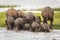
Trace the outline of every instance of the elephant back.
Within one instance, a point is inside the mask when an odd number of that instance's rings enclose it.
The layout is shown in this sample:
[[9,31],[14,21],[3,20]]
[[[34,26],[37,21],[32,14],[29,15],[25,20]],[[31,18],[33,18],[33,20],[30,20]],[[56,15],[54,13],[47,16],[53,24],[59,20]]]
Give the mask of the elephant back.
[[50,16],[50,17],[54,16],[54,12],[50,7],[47,7],[43,8],[42,12],[42,16],[45,17]]
[[8,9],[6,13],[6,17],[10,16],[11,17],[17,18],[17,11],[15,9],[11,8],[12,9]]

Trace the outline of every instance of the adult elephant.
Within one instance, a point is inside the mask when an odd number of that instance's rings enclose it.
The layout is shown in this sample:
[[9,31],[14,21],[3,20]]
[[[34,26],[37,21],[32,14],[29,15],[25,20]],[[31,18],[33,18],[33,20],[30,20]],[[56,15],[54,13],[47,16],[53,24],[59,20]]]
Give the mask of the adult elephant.
[[29,23],[30,25],[34,22],[32,21],[35,21],[35,17],[32,12],[29,12],[25,15],[26,23]]
[[19,10],[17,10],[17,14],[19,18],[20,16],[22,19],[25,15],[25,13],[23,11]]
[[6,13],[6,17],[9,17],[7,16],[12,17],[15,19],[17,18],[17,11],[15,9],[11,8],[12,9],[8,9]]
[[44,8],[43,8],[42,12],[43,22],[46,23],[47,23],[48,20],[50,20],[50,29],[52,27],[54,18],[53,19],[54,13],[54,12],[50,7],[46,7]]

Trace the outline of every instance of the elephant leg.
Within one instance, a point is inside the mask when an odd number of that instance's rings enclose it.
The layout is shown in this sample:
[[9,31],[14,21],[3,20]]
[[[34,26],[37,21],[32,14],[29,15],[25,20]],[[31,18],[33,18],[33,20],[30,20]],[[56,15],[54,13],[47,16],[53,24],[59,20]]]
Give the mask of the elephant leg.
[[46,30],[42,27],[41,30],[43,32]]
[[11,23],[11,28],[13,31],[13,23]]
[[43,29],[39,28],[38,31],[41,31]]
[[43,21],[45,23],[47,23],[47,18],[44,18]]
[[7,20],[5,21],[7,28],[7,30],[9,30],[8,23],[7,25]]
[[19,30],[19,26],[17,25],[15,25],[16,32],[17,31]]
[[44,32],[50,32],[50,29],[48,28],[44,30],[46,31]]
[[11,24],[8,24],[8,25],[7,29],[11,30]]
[[38,32],[38,29],[35,29],[35,32]]
[[36,28],[32,28],[31,32],[32,30],[34,33],[35,29]]
[[48,27],[47,32],[50,32],[50,29]]
[[8,24],[7,26],[7,30],[9,30]]
[[53,24],[53,18],[50,19],[50,23],[49,27],[52,28]]
[[14,22],[12,22],[11,25],[11,29],[13,30],[15,26]]

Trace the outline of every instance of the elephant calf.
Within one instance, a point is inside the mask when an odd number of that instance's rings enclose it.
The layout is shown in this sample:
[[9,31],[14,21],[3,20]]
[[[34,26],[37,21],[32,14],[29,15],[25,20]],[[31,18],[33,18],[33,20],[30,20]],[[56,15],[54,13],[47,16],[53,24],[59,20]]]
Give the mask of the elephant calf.
[[23,29],[23,25],[24,23],[23,18],[17,18],[15,21],[16,32],[17,31]]
[[36,16],[35,18],[35,22],[39,23],[40,25],[41,20],[40,16]]
[[5,22],[7,26],[7,30],[8,29],[10,30],[14,28],[14,18],[12,17],[7,17]]
[[42,26],[42,31],[45,32],[50,32],[50,29],[48,24],[47,23],[43,23]]
[[31,31],[35,31],[36,32],[41,30],[41,26],[36,22],[33,22],[31,25]]
[[24,28],[23,26],[23,30],[29,30],[30,28],[30,24],[29,23],[25,23]]

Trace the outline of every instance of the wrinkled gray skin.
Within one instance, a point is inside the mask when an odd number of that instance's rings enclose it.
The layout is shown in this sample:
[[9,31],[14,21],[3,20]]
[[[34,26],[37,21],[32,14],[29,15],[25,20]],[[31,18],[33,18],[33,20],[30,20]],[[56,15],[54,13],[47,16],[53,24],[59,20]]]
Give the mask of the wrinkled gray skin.
[[45,32],[50,32],[50,29],[48,24],[47,23],[43,23],[42,26],[42,31]]
[[15,21],[15,25],[16,31],[18,31],[22,29],[23,29],[23,27],[24,23],[23,18],[17,18]]
[[36,16],[35,19],[35,23],[36,21],[39,25],[41,21],[41,20],[40,16]]
[[47,23],[48,20],[50,20],[50,28],[52,28],[54,19],[53,17],[54,15],[54,11],[49,7],[45,7],[45,9],[44,7],[42,11],[43,23]]
[[26,23],[29,23],[31,25],[34,20],[35,22],[35,17],[32,12],[29,12],[25,15]]
[[8,31],[9,30],[13,30],[14,26],[14,18],[12,17],[7,17],[5,21],[5,22],[7,26]]
[[23,28],[23,30],[30,30],[31,26],[30,28],[30,24],[26,23],[25,24]]
[[36,32],[41,31],[41,24],[40,26],[37,22],[33,22],[31,25],[31,31],[35,31]]
[[6,18],[9,17],[13,17],[15,20],[17,17],[17,11],[15,9],[11,8],[12,9],[8,9],[6,13]]

